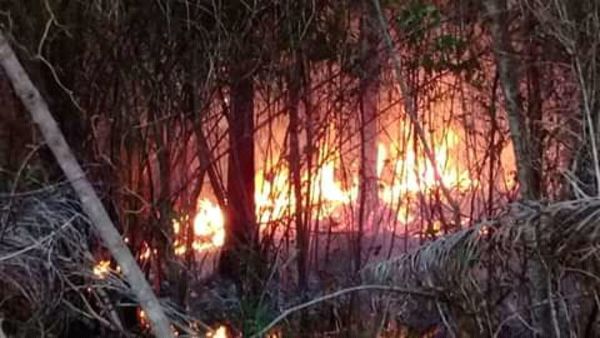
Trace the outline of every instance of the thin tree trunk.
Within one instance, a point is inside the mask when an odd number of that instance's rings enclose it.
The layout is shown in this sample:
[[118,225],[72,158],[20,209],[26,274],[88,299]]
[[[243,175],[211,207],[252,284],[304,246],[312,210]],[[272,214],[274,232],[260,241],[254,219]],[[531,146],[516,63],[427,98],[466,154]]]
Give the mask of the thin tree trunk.
[[169,322],[158,300],[131,253],[115,227],[89,181],[87,180],[83,171],[51,114],[47,104],[24,70],[2,32],[0,32],[0,63],[10,79],[17,94],[39,128],[48,145],[81,201],[83,209],[90,219],[104,243],[119,265],[124,275],[142,308],[148,316],[154,334],[159,337],[173,337]]
[[[377,148],[377,129],[378,97],[380,85],[380,63],[378,49],[379,36],[377,28],[377,12],[370,1],[364,0],[363,5],[363,14],[360,27],[361,52],[360,87],[360,133],[361,139],[360,186],[359,225],[355,256],[355,270],[357,271],[361,268],[362,260],[362,241],[365,225],[375,226],[373,218],[378,205]],[[377,229],[372,229],[376,233]]]
[[[528,47],[528,52],[529,61],[527,67],[527,79],[528,83],[527,100],[527,110],[529,138],[531,165],[531,175],[530,184],[532,184],[531,189],[535,197],[541,197],[544,193],[542,184],[543,174],[543,155],[544,149],[543,144],[544,132],[542,123],[543,109],[542,77],[540,73],[539,65],[537,63],[539,51],[538,44],[532,41]],[[527,18],[527,26],[525,31],[528,37],[535,35],[535,19],[530,13]]]
[[302,196],[301,165],[299,135],[300,131],[299,108],[301,93],[303,73],[302,70],[302,59],[297,50],[291,69],[288,82],[289,98],[289,114],[290,118],[289,139],[289,161],[292,186],[295,199],[295,205],[294,212],[297,236],[298,263],[298,280],[300,288],[304,293],[307,289],[307,272],[309,244],[309,231],[308,224],[303,217],[304,216]]
[[[170,135],[168,121],[165,124],[153,124],[153,131],[154,141],[157,146],[156,159],[158,163],[158,173],[159,187],[158,194],[156,198],[159,213],[157,221],[158,228],[153,230],[153,236],[159,253],[155,258],[157,263],[156,276],[156,283],[155,287],[159,289],[163,279],[166,279],[171,286],[177,282],[180,268],[179,263],[175,261],[173,252],[170,244],[173,239],[172,217],[171,186],[172,177],[171,172],[171,156],[169,145]],[[159,106],[152,100],[149,117],[151,121],[158,118]],[[163,261],[165,269],[163,271],[163,265]]]
[[[256,266],[258,243],[258,227],[256,223],[254,195],[255,189],[255,176],[254,143],[253,135],[254,127],[254,87],[252,77],[246,73],[249,68],[242,63],[232,66],[232,83],[230,92],[231,106],[228,116],[229,128],[229,154],[227,174],[227,205],[226,209],[225,242],[219,266],[220,272],[240,284],[245,271],[253,270]],[[253,276],[258,275],[258,271],[252,271]]]

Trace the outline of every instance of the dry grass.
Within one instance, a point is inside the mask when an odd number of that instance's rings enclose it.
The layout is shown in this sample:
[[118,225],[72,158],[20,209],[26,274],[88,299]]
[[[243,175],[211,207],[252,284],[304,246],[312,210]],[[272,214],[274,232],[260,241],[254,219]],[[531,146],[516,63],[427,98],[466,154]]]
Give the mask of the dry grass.
[[112,310],[108,301],[107,292],[126,294],[127,287],[116,274],[112,274],[101,280],[94,276],[91,269],[95,262],[89,248],[93,240],[89,224],[85,216],[81,213],[79,204],[72,196],[66,186],[56,185],[34,192],[0,196],[0,299],[2,306],[4,319],[15,324],[23,331],[34,330],[39,334],[65,329],[61,326],[74,317],[115,328],[121,324],[111,315]]
[[[392,302],[387,314],[400,324],[419,331],[435,325],[443,326],[449,335],[468,332],[477,336],[530,335],[535,329],[530,322],[532,309],[540,306],[551,312],[555,332],[563,336],[573,335],[578,336],[597,333],[595,313],[598,305],[600,229],[600,199],[588,198],[545,205],[514,203],[497,220],[480,223],[472,228],[459,231],[427,244],[412,252],[387,261],[368,266],[363,272],[364,279],[436,293],[435,299],[409,296],[387,295],[380,299],[381,304]],[[530,290],[528,265],[533,257],[538,257],[543,263],[548,276],[546,302],[532,305],[530,296],[536,290]]]
[[[56,185],[26,193],[0,194],[0,318],[16,329],[15,336],[41,336],[51,333],[64,333],[70,322],[84,323],[86,335],[93,334],[104,336],[117,333],[129,334],[121,322],[123,307],[138,307],[134,295],[114,264],[101,278],[94,274],[93,268],[99,259],[98,252],[103,250],[79,204],[65,185]],[[173,324],[181,333],[207,330],[207,326],[187,315],[166,299],[161,299],[162,305]]]

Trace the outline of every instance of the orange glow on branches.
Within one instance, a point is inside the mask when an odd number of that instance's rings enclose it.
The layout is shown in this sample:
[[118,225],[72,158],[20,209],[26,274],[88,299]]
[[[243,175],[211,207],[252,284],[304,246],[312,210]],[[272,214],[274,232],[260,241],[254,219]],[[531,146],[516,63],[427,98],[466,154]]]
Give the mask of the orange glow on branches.
[[[402,146],[394,142],[378,142],[377,172],[379,187],[379,200],[390,208],[397,210],[397,220],[406,223],[412,222],[415,217],[405,203],[400,203],[419,193],[427,193],[443,185],[453,191],[463,192],[478,186],[479,182],[471,177],[460,156],[460,138],[454,128],[445,128],[443,134],[432,134],[430,146],[433,152],[434,162],[430,161],[410,139]],[[359,194],[358,173],[349,179],[350,184],[343,185],[336,170],[340,166],[341,152],[325,144],[320,149],[316,159],[317,166],[310,172],[302,167],[301,180],[303,207],[310,208],[313,220],[334,217],[338,209],[356,202]],[[291,172],[285,160],[274,165],[275,161],[267,161],[265,167],[257,171],[255,178],[255,202],[257,221],[263,230],[272,222],[287,219],[295,213],[296,198],[291,185]],[[223,212],[217,204],[206,198],[201,198],[198,202],[197,209],[192,222],[194,238],[192,242],[192,249],[197,252],[219,248],[224,244],[225,234],[224,226],[225,221]],[[174,247],[176,255],[183,255],[187,250],[182,232],[182,222],[173,221],[173,229],[177,238]],[[434,169],[440,174],[437,178]],[[403,132],[408,135],[408,130]]]

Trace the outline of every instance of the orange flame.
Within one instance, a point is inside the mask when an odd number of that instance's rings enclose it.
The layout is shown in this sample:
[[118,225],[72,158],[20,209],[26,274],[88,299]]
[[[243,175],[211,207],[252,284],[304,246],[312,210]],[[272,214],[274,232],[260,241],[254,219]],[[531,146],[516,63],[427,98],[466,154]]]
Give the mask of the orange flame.
[[145,311],[140,308],[138,308],[137,311],[138,322],[142,328],[147,329],[150,327],[150,324],[146,314]]
[[[198,203],[197,211],[193,219],[193,237],[192,248],[196,251],[203,251],[221,247],[224,243],[225,236],[224,225],[224,216],[222,211],[218,206],[207,199],[201,199]],[[184,255],[187,251],[185,236],[182,232],[182,222],[187,221],[187,216],[180,220],[173,220],[173,229],[176,239],[174,245],[174,253],[177,255]]]
[[222,246],[224,243],[225,236],[224,223],[224,218],[222,210],[216,205],[205,199],[199,201],[198,211],[194,218],[193,223],[194,234],[196,238],[192,245],[195,250],[199,251]]
[[206,336],[208,338],[228,338],[228,332],[226,327],[224,326],[219,326],[217,329],[212,332],[208,332]]
[[143,242],[141,251],[139,255],[139,259],[142,261],[148,260],[151,256],[152,254],[152,250],[149,245],[145,242]]
[[107,277],[110,272],[110,260],[100,260],[93,268],[93,274],[97,277],[102,279],[106,277]]
[[[432,136],[430,146],[433,152],[434,163],[421,154],[410,140],[402,147],[395,143],[386,144],[378,143],[377,171],[379,186],[379,199],[389,206],[395,205],[398,211],[397,220],[408,223],[414,219],[407,205],[399,202],[416,193],[429,191],[443,185],[451,190],[465,191],[478,185],[477,181],[471,178],[467,169],[461,166],[457,148],[460,142],[458,134],[453,129],[446,129],[443,135]],[[340,164],[341,153],[330,150],[329,145],[321,146],[317,159],[320,166],[309,175],[305,169],[301,175],[303,197],[310,193],[309,203],[316,220],[332,216],[340,207],[356,201],[358,196],[358,174],[351,178],[351,184],[345,188],[336,175],[336,167]],[[257,220],[263,229],[270,222],[284,219],[295,213],[296,197],[290,183],[290,169],[285,165],[276,166],[270,162],[262,169],[258,170],[255,179],[255,203]],[[199,200],[196,214],[193,219],[194,239],[192,247],[197,252],[219,248],[224,244],[225,234],[223,213],[219,206],[204,198]],[[175,254],[182,255],[187,251],[181,236],[181,223],[174,221],[174,231],[178,238],[174,246]],[[432,231],[440,232],[439,226]]]
[[[404,152],[403,157],[399,147],[392,145],[392,156],[387,157],[388,153],[383,145],[379,145],[379,159],[378,172],[383,171],[387,159],[394,162],[390,169],[392,173],[390,177],[394,184],[383,184],[380,193],[380,199],[390,204],[398,201],[402,196],[423,191],[427,191],[442,185],[462,191],[474,186],[478,183],[471,179],[467,170],[460,167],[458,159],[451,160],[450,151],[459,143],[459,138],[453,130],[448,130],[444,136],[433,145],[433,154],[435,165],[427,157],[416,155],[412,142],[408,142],[403,148]],[[436,178],[435,169],[440,173],[440,179]],[[399,160],[392,161],[395,158]]]

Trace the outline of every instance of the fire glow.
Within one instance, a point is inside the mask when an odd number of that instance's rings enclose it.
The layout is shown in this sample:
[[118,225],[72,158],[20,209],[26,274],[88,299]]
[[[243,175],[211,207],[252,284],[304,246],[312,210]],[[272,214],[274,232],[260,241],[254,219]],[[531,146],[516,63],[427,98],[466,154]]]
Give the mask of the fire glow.
[[[462,167],[458,156],[460,140],[454,129],[447,129],[444,134],[433,139],[432,149],[434,161],[417,151],[412,142],[408,142],[402,146],[394,143],[387,144],[379,143],[377,164],[378,196],[380,202],[390,207],[417,193],[426,193],[442,185],[455,191],[465,191],[477,187],[478,182],[470,177],[467,169]],[[318,156],[318,168],[310,173],[305,170],[302,173],[302,196],[309,196],[308,201],[311,211],[313,220],[335,217],[338,210],[357,201],[359,193],[359,175],[350,178],[350,184],[343,184],[336,173],[341,157],[340,152],[330,151],[330,147],[322,147]],[[275,166],[268,162],[264,168],[257,171],[255,178],[255,204],[257,221],[263,230],[270,223],[288,218],[295,213],[296,198],[290,183],[290,168],[284,165]],[[219,248],[223,245],[225,236],[224,224],[225,220],[223,212],[218,205],[207,198],[200,198],[193,221],[194,240],[191,247],[198,252]],[[186,253],[185,236],[181,234],[181,221],[173,221],[176,236],[175,253],[179,255]],[[403,205],[396,214],[399,221],[409,222],[413,217],[407,207]],[[435,167],[441,177],[436,178]]]
[[229,337],[227,330],[228,329],[224,326],[219,326],[214,332],[210,332],[205,336],[212,338],[225,338]]
[[93,268],[93,273],[96,277],[101,278],[101,279],[106,277],[110,272],[110,260],[100,260]]

